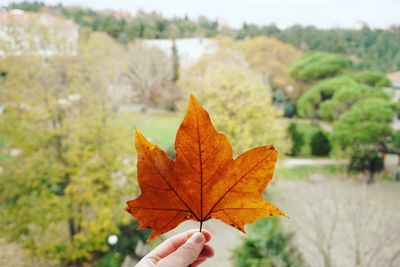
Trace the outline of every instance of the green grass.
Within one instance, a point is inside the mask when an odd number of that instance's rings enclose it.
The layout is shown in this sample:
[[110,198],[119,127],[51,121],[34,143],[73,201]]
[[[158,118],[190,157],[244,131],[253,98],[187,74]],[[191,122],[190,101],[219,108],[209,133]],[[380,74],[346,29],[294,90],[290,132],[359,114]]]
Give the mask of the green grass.
[[346,165],[339,165],[317,166],[302,166],[287,168],[277,165],[275,172],[274,179],[279,180],[281,179],[286,180],[308,180],[311,176],[316,175],[320,175],[328,177],[336,176],[340,176],[347,175],[347,170]]
[[183,115],[179,113],[122,113],[117,116],[119,121],[129,133],[133,138],[135,128],[144,134],[153,143],[157,144],[161,148],[165,150],[171,149],[175,140],[176,132],[181,121],[183,117]]

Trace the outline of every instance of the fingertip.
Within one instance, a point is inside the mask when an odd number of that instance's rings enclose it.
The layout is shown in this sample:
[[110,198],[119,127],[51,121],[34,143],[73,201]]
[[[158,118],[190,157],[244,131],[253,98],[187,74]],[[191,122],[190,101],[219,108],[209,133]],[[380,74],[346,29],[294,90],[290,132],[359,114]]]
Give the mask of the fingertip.
[[203,230],[200,232],[199,231],[198,229],[193,229],[191,230],[190,230],[186,232],[187,236],[187,238],[189,238],[195,233],[201,233],[203,234],[206,240],[206,243],[210,241],[212,239],[212,235],[211,232],[205,229],[201,229]]
[[206,239],[203,233],[199,232],[196,232],[191,235],[191,236],[188,240],[188,242],[190,242],[198,245],[203,244],[205,244],[206,240]]
[[210,231],[203,229],[201,232],[204,236],[206,240],[206,242],[208,242],[212,239],[212,235]]

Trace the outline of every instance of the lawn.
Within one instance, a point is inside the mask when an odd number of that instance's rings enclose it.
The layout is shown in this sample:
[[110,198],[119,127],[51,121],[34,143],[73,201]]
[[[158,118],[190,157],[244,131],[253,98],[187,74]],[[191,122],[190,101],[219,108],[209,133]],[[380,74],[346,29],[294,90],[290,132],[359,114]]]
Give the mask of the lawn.
[[177,113],[122,113],[118,115],[118,120],[124,127],[133,136],[135,128],[141,132],[152,142],[156,144],[161,148],[165,150],[170,150],[173,146],[175,139],[176,132],[181,121],[183,117],[183,114]]
[[317,166],[300,166],[289,168],[284,167],[277,164],[274,176],[274,180],[306,180],[313,179],[317,177],[323,177],[327,178],[332,177],[345,177],[348,175],[347,170],[347,165],[339,165]]

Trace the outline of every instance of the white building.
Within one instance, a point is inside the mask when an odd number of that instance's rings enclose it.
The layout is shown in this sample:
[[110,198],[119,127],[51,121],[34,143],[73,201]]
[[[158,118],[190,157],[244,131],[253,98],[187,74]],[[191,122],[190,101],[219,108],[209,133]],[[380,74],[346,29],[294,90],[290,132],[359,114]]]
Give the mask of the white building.
[[[197,62],[204,54],[211,53],[215,50],[217,46],[217,42],[214,40],[203,38],[183,38],[181,39],[176,39],[175,42],[179,58],[179,62],[183,67],[189,66]],[[172,54],[173,41],[170,39],[151,39],[149,40],[143,40],[143,45],[151,47],[155,47],[164,51],[167,55],[171,56]]]
[[0,12],[0,56],[21,56],[32,55],[45,57],[49,57],[57,55],[66,56],[72,56],[77,54],[77,50],[79,34],[79,27],[69,20],[65,20],[59,17],[41,13],[35,13],[25,12],[21,10],[4,11],[4,10]]

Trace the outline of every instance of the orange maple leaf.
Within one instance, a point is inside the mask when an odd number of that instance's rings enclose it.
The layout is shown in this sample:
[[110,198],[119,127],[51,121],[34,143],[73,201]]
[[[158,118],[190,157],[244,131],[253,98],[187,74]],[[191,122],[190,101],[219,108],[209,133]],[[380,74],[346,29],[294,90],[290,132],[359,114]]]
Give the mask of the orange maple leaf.
[[244,225],[266,216],[285,216],[283,212],[267,201],[262,199],[263,191],[272,178],[277,157],[277,152],[272,145],[268,145],[254,148],[244,153],[235,159],[232,158],[232,148],[225,135],[216,131],[206,110],[204,110],[194,96],[191,97],[184,119],[177,132],[175,143],[176,159],[172,159],[162,150],[157,146],[149,142],[140,132],[136,131],[135,136],[135,143],[138,154],[138,181],[141,191],[140,197],[128,201],[126,210],[134,216],[139,222],[139,229],[152,228],[150,240],[174,228],[184,221],[189,219],[199,221],[201,230],[203,222],[212,218],[218,219],[244,232]]

